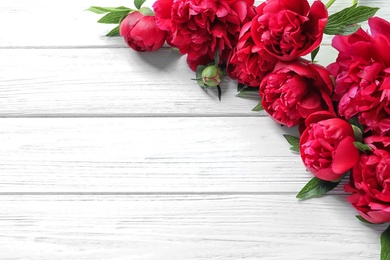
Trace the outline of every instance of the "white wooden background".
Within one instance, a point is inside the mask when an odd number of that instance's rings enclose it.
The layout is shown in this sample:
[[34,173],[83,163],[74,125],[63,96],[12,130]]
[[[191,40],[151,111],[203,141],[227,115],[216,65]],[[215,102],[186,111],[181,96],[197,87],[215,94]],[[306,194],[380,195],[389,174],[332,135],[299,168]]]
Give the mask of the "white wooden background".
[[[126,47],[121,38],[103,37],[112,26],[95,23],[101,16],[83,11],[91,5],[110,6],[132,6],[132,1],[114,0],[55,1],[43,0],[0,1],[0,259],[149,259],[157,260],[228,259],[379,259],[379,236],[386,226],[368,226],[354,219],[355,211],[345,200],[341,187],[324,198],[302,201],[296,200],[295,195],[312,176],[303,168],[298,155],[291,152],[282,134],[290,131],[277,125],[263,113],[250,112],[257,101],[235,97],[235,82],[225,81],[221,103],[217,100],[216,93],[203,91],[191,80],[193,73],[186,67],[185,58],[167,48],[154,53],[137,53]],[[336,53],[329,45],[331,39],[325,38],[318,60],[325,65],[334,60]],[[379,16],[390,18],[390,0],[365,0],[361,4],[380,7]],[[350,1],[337,0],[330,12],[349,6]]]

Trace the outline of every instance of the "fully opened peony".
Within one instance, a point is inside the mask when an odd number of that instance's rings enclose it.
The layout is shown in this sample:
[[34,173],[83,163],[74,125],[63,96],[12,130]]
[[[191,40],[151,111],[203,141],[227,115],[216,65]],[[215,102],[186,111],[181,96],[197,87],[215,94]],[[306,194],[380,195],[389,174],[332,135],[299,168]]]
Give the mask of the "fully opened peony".
[[263,49],[254,44],[251,34],[250,30],[251,22],[248,22],[242,27],[239,38],[238,43],[235,47],[231,53],[227,63],[227,72],[230,78],[237,79],[239,83],[254,87],[258,87],[261,81],[266,74],[273,70],[276,63],[277,59],[268,53]]
[[355,166],[359,158],[359,152],[354,143],[355,139],[352,127],[348,122],[338,118],[334,118],[331,113],[321,111],[310,115],[305,121],[306,128],[302,134],[300,141],[300,155],[305,166],[313,175],[320,179],[327,181],[335,181],[342,177],[348,170]]
[[164,43],[166,39],[166,31],[161,30],[157,27],[155,17],[150,15],[145,15],[138,11],[134,11],[127,15],[125,19],[121,22],[120,27],[120,34],[124,39],[128,46],[135,50],[140,52],[149,51],[154,51],[160,48]]
[[373,148],[373,151],[366,154],[362,154],[358,163],[352,170],[350,183],[345,185],[345,190],[353,194],[347,199],[356,209],[364,219],[372,223],[378,223],[390,222],[390,137],[385,137],[373,136],[364,141],[368,143],[374,141],[376,142],[369,145]]
[[160,28],[168,31],[169,35],[168,43],[173,46],[178,48],[182,54],[187,54],[187,62],[191,69],[196,70],[197,65],[206,65],[214,60],[215,52],[218,50],[221,60],[226,60],[230,52],[237,42],[240,30],[243,24],[255,16],[254,5],[254,0],[177,0],[157,0],[153,5],[156,15],[158,25]]
[[310,6],[307,0],[267,0],[256,8],[257,16],[253,19],[251,31],[253,39],[257,45],[276,57],[281,60],[290,61],[309,53],[319,46],[323,36],[323,32],[328,18],[327,10],[325,6],[322,2],[317,0]]
[[262,105],[265,111],[276,121],[281,124],[291,127],[299,124],[312,113],[323,110],[327,110],[334,114],[333,105],[331,101],[331,95],[333,91],[333,84],[329,73],[324,67],[309,62],[303,59],[299,59],[294,62],[278,62],[275,67],[274,71],[268,74],[262,81],[260,85],[260,94],[262,101]]
[[361,29],[349,36],[335,36],[331,45],[339,51],[337,61],[327,67],[335,77],[335,92],[334,99],[339,100],[338,109],[340,115],[348,119],[357,114],[360,122],[364,125],[366,131],[372,131],[377,134],[382,135],[390,133],[390,23],[380,18],[375,17],[368,20],[372,36]]

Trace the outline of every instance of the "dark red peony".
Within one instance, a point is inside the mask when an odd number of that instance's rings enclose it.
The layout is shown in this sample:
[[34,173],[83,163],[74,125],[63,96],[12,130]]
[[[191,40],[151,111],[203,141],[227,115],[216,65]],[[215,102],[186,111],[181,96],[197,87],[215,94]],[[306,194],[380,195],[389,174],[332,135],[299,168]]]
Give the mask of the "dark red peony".
[[206,65],[214,60],[215,52],[218,51],[221,59],[221,61],[226,60],[230,52],[237,43],[241,26],[255,16],[254,5],[254,0],[210,0],[206,1],[202,0],[157,0],[153,5],[156,15],[158,25],[160,28],[169,32],[169,38],[168,43],[173,46],[178,48],[182,54],[187,54],[187,62],[191,69],[196,70],[197,65]]
[[329,73],[324,67],[309,62],[303,59],[299,59],[291,63],[283,62],[278,62],[275,67],[274,71],[268,74],[262,81],[260,85],[260,95],[262,99],[262,105],[264,109],[273,119],[279,123],[289,127],[297,125],[304,121],[304,119],[314,112],[322,110],[327,110],[334,114],[333,106],[330,98],[333,91],[333,83]]
[[127,44],[133,49],[140,52],[149,51],[154,51],[160,48],[164,43],[166,39],[166,32],[158,28],[156,24],[156,20],[154,16],[147,16],[137,11],[134,11],[127,15],[125,19],[121,22],[120,27],[120,34],[124,39]]
[[261,81],[266,74],[274,69],[277,59],[268,53],[264,50],[255,45],[251,36],[250,27],[252,22],[248,22],[242,27],[237,45],[236,46],[231,53],[227,63],[227,72],[230,78],[237,79],[239,83],[254,87],[258,87]]
[[356,33],[349,36],[335,36],[331,45],[339,51],[337,61],[327,67],[335,77],[335,92],[334,99],[339,100],[338,109],[340,115],[348,119],[358,114],[359,121],[364,125],[366,131],[372,131],[376,134],[383,135],[390,133],[390,23],[380,18],[375,17],[368,20],[372,36],[360,28]]
[[276,57],[281,60],[290,61],[307,54],[314,50],[321,42],[323,36],[323,32],[328,19],[328,13],[326,7],[322,2],[317,0],[310,6],[307,0],[268,0],[256,8],[257,16],[253,19],[251,31],[253,39],[257,45]]
[[379,224],[379,223],[390,222],[390,137],[373,136],[365,140],[373,149],[373,151],[366,154],[362,154],[358,163],[352,170],[350,183],[345,185],[345,191],[353,194],[347,199],[356,209],[363,218],[369,222]]
[[359,159],[359,151],[354,144],[355,139],[352,127],[348,122],[338,118],[334,118],[332,114],[326,111],[324,112],[321,111],[316,113],[311,114],[305,121],[306,128],[302,134],[300,140],[300,155],[305,166],[313,175],[320,179],[327,181],[335,181],[342,177],[347,171],[354,167]]

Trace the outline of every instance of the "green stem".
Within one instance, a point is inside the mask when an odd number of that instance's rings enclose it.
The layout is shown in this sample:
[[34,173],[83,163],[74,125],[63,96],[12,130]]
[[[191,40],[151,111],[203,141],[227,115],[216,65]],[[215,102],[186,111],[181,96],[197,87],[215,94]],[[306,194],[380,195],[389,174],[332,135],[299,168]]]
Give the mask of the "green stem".
[[[329,9],[336,0],[329,0],[326,4],[326,8]],[[358,0],[354,0],[352,1],[356,1]]]
[[352,5],[353,5],[357,4],[356,5],[358,4],[358,0],[352,0]]

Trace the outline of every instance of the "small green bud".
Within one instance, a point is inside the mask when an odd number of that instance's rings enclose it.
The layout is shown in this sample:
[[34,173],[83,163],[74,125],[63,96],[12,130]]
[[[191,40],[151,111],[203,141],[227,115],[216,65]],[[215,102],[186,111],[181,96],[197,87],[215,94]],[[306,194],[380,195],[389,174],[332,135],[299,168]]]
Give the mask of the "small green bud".
[[210,87],[214,87],[220,85],[218,84],[222,81],[224,74],[223,76],[223,72],[218,66],[212,65],[205,68],[204,68],[201,74],[202,81],[203,81],[206,86]]

